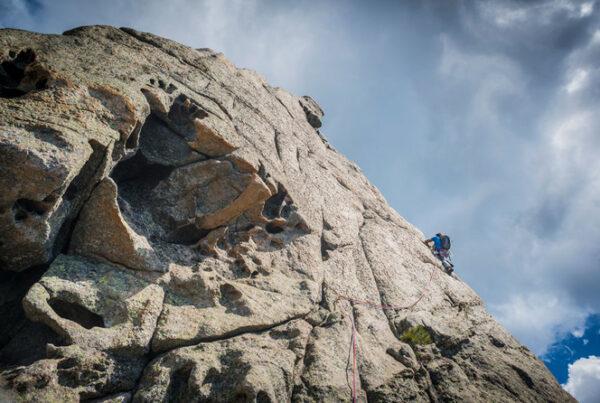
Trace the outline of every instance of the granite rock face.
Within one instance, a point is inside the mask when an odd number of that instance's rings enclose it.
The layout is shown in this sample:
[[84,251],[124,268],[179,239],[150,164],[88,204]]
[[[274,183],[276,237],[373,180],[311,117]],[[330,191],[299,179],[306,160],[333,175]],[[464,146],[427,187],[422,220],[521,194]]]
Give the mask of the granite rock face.
[[[324,113],[311,97],[298,97],[270,86],[260,74],[236,67],[221,54],[205,49],[196,50],[159,37],[125,28],[91,26],[51,36],[9,29],[0,30],[0,284],[6,296],[0,302],[0,320],[13,325],[0,331],[1,398],[28,401],[174,402],[178,401],[335,402],[352,400],[351,320],[356,324],[357,364],[357,401],[572,401],[539,359],[507,333],[486,311],[477,295],[455,275],[448,275],[422,242],[425,236],[392,209],[356,166],[335,150],[318,130]],[[341,302],[339,294],[384,305],[404,306],[415,300],[430,283],[428,292],[415,306],[405,310],[376,310],[357,303]],[[428,336],[418,341],[408,337],[415,328]]]

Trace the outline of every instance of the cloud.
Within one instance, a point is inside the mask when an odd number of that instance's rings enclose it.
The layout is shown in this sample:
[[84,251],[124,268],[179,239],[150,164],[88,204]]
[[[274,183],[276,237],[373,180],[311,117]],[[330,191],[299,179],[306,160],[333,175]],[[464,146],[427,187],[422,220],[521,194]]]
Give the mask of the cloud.
[[600,402],[600,358],[592,355],[586,358],[581,358],[568,366],[569,377],[567,383],[562,387],[573,395],[580,403],[596,403]]
[[490,307],[496,314],[496,318],[514,334],[522,344],[527,345],[536,355],[543,355],[555,340],[560,339],[571,333],[576,334],[572,329],[584,329],[588,313],[582,311],[566,297],[559,298],[557,295],[531,292],[532,293],[517,293],[510,296],[505,303],[497,304]]
[[[172,0],[167,4],[160,0],[136,1],[105,0],[101,2],[85,0],[36,0],[35,11],[31,6],[32,0],[8,0],[10,4],[6,6],[7,14],[0,13],[0,27],[16,27],[40,32],[57,33],[83,25],[102,24],[131,27],[139,30],[151,32],[196,48],[207,47],[224,53],[240,67],[247,67],[261,72],[274,85],[286,84],[287,88],[297,89],[302,79],[309,74],[308,68],[315,60],[318,44],[332,34],[327,22],[334,24],[339,12],[327,2],[309,3],[305,1],[283,4],[271,1],[249,0],[198,1],[194,0]],[[340,56],[345,50],[343,44],[339,43],[336,51]]]

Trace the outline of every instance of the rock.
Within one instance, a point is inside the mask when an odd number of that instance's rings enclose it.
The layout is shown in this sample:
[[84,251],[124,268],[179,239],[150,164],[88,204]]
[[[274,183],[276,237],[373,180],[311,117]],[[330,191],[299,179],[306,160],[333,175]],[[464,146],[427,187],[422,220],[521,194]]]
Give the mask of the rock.
[[306,117],[310,125],[316,129],[320,128],[322,124],[321,119],[324,115],[323,111],[317,103],[311,97],[307,96],[302,96],[299,101],[306,115]]
[[128,403],[131,401],[132,397],[131,393],[127,392],[123,393],[121,393],[104,397],[104,398],[95,399],[90,402],[97,403]]
[[[56,347],[49,344],[48,351],[49,358],[38,361],[27,367],[19,367],[2,372],[2,387],[14,396],[18,396],[25,401],[40,401],[47,402],[87,400],[121,390],[132,389],[135,385],[135,380],[140,376],[145,361],[140,359],[124,359],[97,350],[84,348],[75,345],[63,347]],[[118,399],[113,401],[127,401]]]
[[[272,88],[260,74],[234,66],[224,55],[207,49],[196,50],[156,36],[126,28],[90,26],[51,36],[3,28],[0,37],[0,266],[0,318],[16,326],[0,332],[0,357],[4,359],[0,379],[8,399],[32,401],[159,401],[164,400],[351,401],[355,375],[357,401],[573,401],[537,357],[521,345],[489,315],[478,296],[455,275],[445,275],[439,262],[422,243],[423,234],[395,212],[355,165],[336,151],[318,130],[324,111],[309,97],[300,98],[280,88]],[[344,297],[404,308],[378,310]],[[351,322],[356,326],[356,367],[353,371]],[[414,327],[429,335],[421,339],[402,336]],[[29,279],[17,285],[9,272]]]
[[161,401],[243,401],[276,402],[290,401],[292,397],[293,387],[299,374],[307,338],[312,326],[300,319],[259,334],[246,334],[223,340],[199,344],[195,346],[175,349],[159,357],[150,363],[140,383],[140,387],[133,398],[133,402]]
[[92,257],[99,257],[109,262],[120,264],[127,267],[139,270],[145,270],[166,271],[166,267],[162,265],[146,238],[135,233],[125,221],[120,212],[117,200],[117,187],[113,180],[106,178],[96,187],[81,212],[73,233],[69,251],[74,254]]
[[146,120],[140,131],[144,133],[140,138],[140,153],[151,163],[166,166],[181,166],[206,159],[203,155],[195,151],[189,146],[185,140],[175,133],[163,122],[152,113]]
[[142,356],[148,352],[150,343],[162,305],[164,293],[162,288],[138,278],[128,272],[108,265],[95,263],[80,257],[69,255],[59,255],[39,282],[31,288],[23,301],[25,312],[31,320],[44,323],[64,338],[69,343],[128,356]]

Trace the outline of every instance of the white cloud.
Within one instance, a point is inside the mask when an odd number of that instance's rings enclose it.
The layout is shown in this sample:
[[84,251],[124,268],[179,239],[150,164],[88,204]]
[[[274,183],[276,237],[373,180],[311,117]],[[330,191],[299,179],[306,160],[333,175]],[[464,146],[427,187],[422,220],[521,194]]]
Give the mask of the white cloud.
[[588,76],[588,72],[583,69],[577,69],[572,75],[571,79],[566,86],[567,93],[572,93],[581,89],[585,84],[586,80]]
[[590,342],[589,341],[588,339],[583,339],[583,344],[586,345]]
[[530,2],[483,2],[477,5],[480,9],[481,16],[485,19],[496,24],[497,26],[510,28],[525,24],[550,25],[554,23],[556,16],[562,14],[572,18],[582,18],[590,16],[593,12],[594,2],[588,2],[578,5],[578,1],[552,0],[548,1]]
[[580,9],[580,16],[582,17],[586,17],[592,14],[594,6],[594,3],[592,2],[589,2],[581,4]]
[[562,387],[570,393],[581,403],[596,403],[600,402],[600,358],[595,356],[590,356],[578,360],[568,366],[569,377],[567,383]]
[[[485,53],[464,51],[453,39],[446,35],[441,35],[442,51],[440,63],[440,72],[446,87],[460,89],[462,100],[469,108],[466,114],[466,125],[470,132],[462,134],[480,137],[484,135],[489,138],[496,134],[499,142],[507,141],[507,135],[505,125],[502,119],[502,108],[507,100],[514,104],[521,102],[526,96],[526,87],[524,78],[518,64],[508,57],[500,53],[489,52]],[[494,148],[501,145],[495,143]]]
[[568,298],[560,298],[552,293],[545,294],[539,293],[531,293],[529,294],[515,294],[508,298],[506,303],[490,306],[491,311],[500,323],[515,335],[521,343],[527,345],[536,355],[543,355],[549,346],[557,340],[562,338],[574,329],[583,329],[587,313],[582,313],[578,307],[568,302]]
[[583,337],[585,330],[585,328],[581,327],[577,327],[571,331],[571,333],[574,337],[579,338]]

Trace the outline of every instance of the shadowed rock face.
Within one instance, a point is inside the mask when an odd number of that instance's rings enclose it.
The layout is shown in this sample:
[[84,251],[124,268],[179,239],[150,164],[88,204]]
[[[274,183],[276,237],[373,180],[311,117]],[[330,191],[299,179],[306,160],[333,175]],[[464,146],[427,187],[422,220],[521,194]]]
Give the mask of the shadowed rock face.
[[[352,364],[348,365],[351,331],[348,314],[356,322],[358,401],[571,401],[542,363],[492,319],[475,293],[454,275],[447,275],[422,243],[423,235],[391,209],[358,168],[335,150],[318,130],[324,113],[314,100],[271,87],[259,73],[237,68],[222,55],[207,49],[197,50],[135,30],[96,26],[78,28],[58,36],[12,30],[0,30],[0,230],[0,285],[7,296],[0,301],[0,319],[15,326],[0,333],[1,397],[34,401],[98,400],[107,402],[190,401],[349,401],[352,397]],[[338,293],[378,304],[404,306],[416,299],[434,274],[428,294],[410,310],[383,311],[346,303],[347,314],[340,306]],[[415,327],[429,335],[421,342],[405,337]]]

